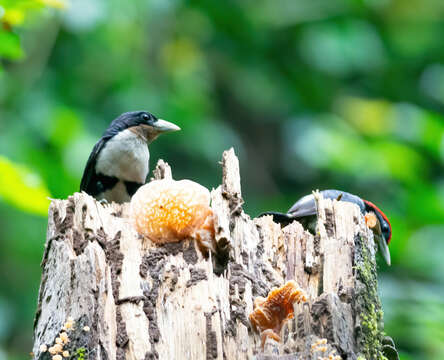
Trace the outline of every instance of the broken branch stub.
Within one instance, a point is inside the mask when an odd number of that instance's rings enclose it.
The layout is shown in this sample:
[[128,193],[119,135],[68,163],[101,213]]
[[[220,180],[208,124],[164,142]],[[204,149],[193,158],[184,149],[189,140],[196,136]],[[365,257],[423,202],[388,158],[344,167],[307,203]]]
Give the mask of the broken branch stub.
[[[353,204],[334,201],[317,196],[319,222],[316,236],[311,235],[296,221],[282,229],[268,217],[253,219],[243,212],[238,159],[232,149],[223,153],[223,184],[211,192],[211,205],[214,215],[215,247],[210,255],[201,252],[195,241],[189,240],[161,245],[154,244],[137,233],[129,220],[129,206],[114,204],[103,206],[85,193],[76,193],[65,200],[54,200],[50,206],[47,238],[42,265],[42,275],[35,324],[34,359],[47,359],[61,335],[65,331],[70,341],[63,343],[62,350],[86,359],[316,359],[330,358],[355,359],[361,354],[367,359],[378,359],[381,354],[381,328],[382,314],[377,291],[375,252],[372,233],[366,226],[358,208]],[[273,322],[274,330],[254,329],[248,318],[254,309],[254,299],[261,307],[272,289],[281,287],[293,279],[307,297],[306,301],[294,301],[292,310],[286,305],[285,321],[280,325]],[[171,168],[165,163],[160,163],[155,178],[171,177]],[[69,316],[73,321],[73,326],[65,328]],[[276,290],[269,299],[280,299]]]

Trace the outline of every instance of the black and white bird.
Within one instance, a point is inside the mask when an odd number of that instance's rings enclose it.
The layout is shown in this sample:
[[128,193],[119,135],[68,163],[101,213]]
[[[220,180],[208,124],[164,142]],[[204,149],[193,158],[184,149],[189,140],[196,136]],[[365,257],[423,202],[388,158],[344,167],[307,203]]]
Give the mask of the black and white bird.
[[113,121],[93,148],[86,165],[81,182],[80,191],[84,191],[99,200],[121,203],[129,201],[138,188],[145,183],[149,170],[149,155],[148,145],[161,134],[181,130],[177,125],[158,118],[146,111],[135,111],[122,114]]

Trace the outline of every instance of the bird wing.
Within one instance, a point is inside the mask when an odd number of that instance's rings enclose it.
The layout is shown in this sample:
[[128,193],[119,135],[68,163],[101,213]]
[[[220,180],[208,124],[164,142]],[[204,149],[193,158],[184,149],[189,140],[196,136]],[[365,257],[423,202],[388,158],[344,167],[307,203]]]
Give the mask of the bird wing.
[[106,138],[101,138],[95,145],[88,159],[81,181],[80,187],[80,191],[84,191],[90,195],[94,195],[98,194],[96,186],[97,175],[95,170],[95,166],[97,158],[100,152],[103,148],[106,142]]

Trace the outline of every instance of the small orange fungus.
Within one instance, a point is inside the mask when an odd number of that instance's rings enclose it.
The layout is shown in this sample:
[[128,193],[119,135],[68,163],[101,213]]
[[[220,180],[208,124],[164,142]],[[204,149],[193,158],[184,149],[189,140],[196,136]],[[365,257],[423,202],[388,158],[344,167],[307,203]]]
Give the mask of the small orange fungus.
[[210,206],[210,192],[206,188],[195,182],[188,180],[183,180],[177,181],[170,179],[164,179],[162,180],[154,180],[140,187],[131,200],[131,215],[137,231],[157,243],[161,243],[176,242],[189,237],[199,237],[202,230],[214,229],[212,218],[212,212]]
[[[256,298],[254,302],[254,311],[249,316],[249,317],[254,329],[259,330],[261,334],[276,339],[280,339],[278,333],[279,335],[282,325],[288,320],[294,317],[293,303],[307,302],[306,296],[303,290],[299,288],[294,280],[291,280],[279,288],[272,289],[269,293],[266,299],[262,297]],[[265,340],[263,337],[263,344]]]
[[63,342],[65,344],[69,342],[69,338],[66,332],[61,332],[60,335],[59,335]]

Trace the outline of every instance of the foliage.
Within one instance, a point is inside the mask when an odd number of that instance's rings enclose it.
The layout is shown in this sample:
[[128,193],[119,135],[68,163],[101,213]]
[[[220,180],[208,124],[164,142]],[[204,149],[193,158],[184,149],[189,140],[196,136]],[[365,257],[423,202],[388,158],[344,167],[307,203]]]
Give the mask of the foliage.
[[37,175],[30,171],[26,167],[14,164],[0,155],[0,197],[20,209],[24,211],[43,215],[47,214],[49,203],[49,193],[45,186]]
[[[92,146],[112,119],[123,111],[144,109],[178,124],[183,131],[159,138],[151,147],[151,167],[160,156],[171,164],[176,178],[190,178],[212,188],[220,182],[219,160],[223,150],[233,145],[240,157],[246,211],[253,216],[265,210],[285,210],[302,195],[314,189],[339,188],[360,195],[379,205],[389,216],[394,231],[390,248],[393,264],[389,269],[381,262],[379,275],[386,333],[393,337],[403,359],[444,359],[444,263],[441,258],[444,251],[444,85],[444,48],[442,44],[444,2],[433,0],[343,0],[315,1],[275,0],[214,1],[154,0],[77,0],[62,11],[54,11],[55,0],[1,0],[0,55],[3,72],[0,78],[0,151],[1,161],[0,188],[0,271],[4,275],[0,284],[0,357],[24,358],[31,347],[32,322],[40,275],[38,271],[45,237],[44,196],[64,198],[78,189],[81,173]],[[21,200],[25,191],[31,191],[37,205],[25,208]],[[37,188],[27,188],[28,181],[20,175],[22,171],[41,181]]]
[[[64,0],[0,0],[0,59],[15,60],[19,60],[23,58],[24,54],[23,50],[20,44],[20,40],[18,35],[14,30],[15,27],[23,25],[26,19],[32,17],[36,13],[49,8],[54,8],[63,9],[66,5]],[[0,62],[0,71],[2,68]]]

